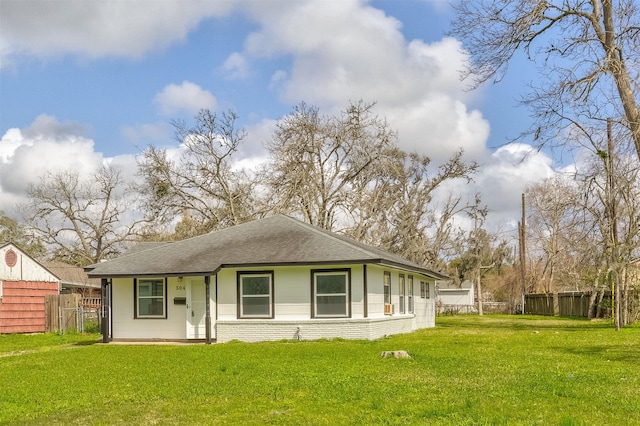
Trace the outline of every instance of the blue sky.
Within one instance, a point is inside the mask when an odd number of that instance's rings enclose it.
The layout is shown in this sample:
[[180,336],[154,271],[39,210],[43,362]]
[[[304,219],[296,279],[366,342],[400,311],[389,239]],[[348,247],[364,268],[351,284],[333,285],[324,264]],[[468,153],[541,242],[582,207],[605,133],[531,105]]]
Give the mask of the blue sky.
[[492,210],[495,223],[515,223],[518,219],[520,194],[528,183],[551,175],[554,159],[543,153],[522,158],[533,149],[525,144],[503,147],[504,142],[528,127],[527,110],[515,107],[515,100],[525,89],[526,80],[536,78],[531,66],[525,62],[515,62],[503,83],[469,92],[457,73],[468,59],[459,41],[444,37],[451,18],[451,8],[442,0],[303,0],[181,2],[176,0],[99,2],[1,0],[0,11],[0,209],[13,215],[15,203],[23,200],[27,184],[45,171],[74,168],[87,173],[107,161],[131,171],[135,166],[135,155],[151,144],[178,151],[169,122],[174,118],[190,118],[203,106],[218,112],[234,109],[249,134],[240,154],[247,164],[254,164],[264,157],[262,145],[276,121],[302,100],[331,114],[360,99],[377,102],[376,111],[399,131],[400,147],[429,155],[438,163],[462,146],[468,157],[484,165],[475,185],[457,189],[473,196],[479,189]]

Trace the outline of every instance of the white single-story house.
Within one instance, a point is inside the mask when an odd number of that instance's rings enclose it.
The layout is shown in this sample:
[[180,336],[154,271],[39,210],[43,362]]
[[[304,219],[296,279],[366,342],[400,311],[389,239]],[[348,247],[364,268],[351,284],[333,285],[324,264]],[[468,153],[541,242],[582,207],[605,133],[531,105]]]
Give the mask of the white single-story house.
[[118,258],[86,267],[89,277],[101,278],[103,307],[103,340],[193,340],[225,342],[235,340],[252,342],[267,340],[336,338],[355,339],[373,339],[435,326],[435,281],[448,277],[395,255],[283,215],[276,215],[178,242],[145,244]]

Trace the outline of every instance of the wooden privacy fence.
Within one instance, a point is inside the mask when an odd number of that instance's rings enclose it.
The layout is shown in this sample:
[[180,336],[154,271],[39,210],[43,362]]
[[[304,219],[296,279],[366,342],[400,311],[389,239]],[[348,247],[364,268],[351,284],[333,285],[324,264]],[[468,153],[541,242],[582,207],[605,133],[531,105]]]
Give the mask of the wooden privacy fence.
[[591,298],[592,292],[573,292],[557,293],[558,316],[563,316],[583,317],[588,318],[590,317],[589,312],[591,305]]
[[527,314],[539,315],[554,316],[556,311],[555,306],[555,299],[553,294],[526,294],[524,302],[524,313]]
[[83,331],[83,326],[82,297],[78,294],[59,294],[55,295],[45,295],[45,332],[63,332],[71,330]]
[[555,294],[525,294],[525,313],[528,314],[554,316],[552,315],[591,318],[599,316],[603,317],[611,314],[611,292],[599,290],[592,303],[592,291],[586,291],[563,292]]

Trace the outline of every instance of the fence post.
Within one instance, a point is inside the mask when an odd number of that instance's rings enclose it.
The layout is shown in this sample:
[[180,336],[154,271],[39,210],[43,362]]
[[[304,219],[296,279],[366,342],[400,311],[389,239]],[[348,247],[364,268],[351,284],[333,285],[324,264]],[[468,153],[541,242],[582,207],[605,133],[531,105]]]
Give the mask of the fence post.
[[64,324],[64,320],[62,306],[61,307],[59,303],[58,306],[58,314],[59,330],[61,334],[64,334],[65,329]]

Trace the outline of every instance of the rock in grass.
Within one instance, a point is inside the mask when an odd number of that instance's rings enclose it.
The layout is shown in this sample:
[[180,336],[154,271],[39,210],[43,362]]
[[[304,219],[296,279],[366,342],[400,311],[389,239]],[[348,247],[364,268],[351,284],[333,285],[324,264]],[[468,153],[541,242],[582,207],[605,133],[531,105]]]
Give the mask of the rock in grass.
[[388,358],[392,357],[397,358],[411,358],[411,357],[406,351],[402,350],[399,350],[395,351],[384,351],[381,353],[381,357],[384,358]]

